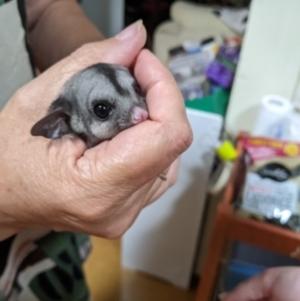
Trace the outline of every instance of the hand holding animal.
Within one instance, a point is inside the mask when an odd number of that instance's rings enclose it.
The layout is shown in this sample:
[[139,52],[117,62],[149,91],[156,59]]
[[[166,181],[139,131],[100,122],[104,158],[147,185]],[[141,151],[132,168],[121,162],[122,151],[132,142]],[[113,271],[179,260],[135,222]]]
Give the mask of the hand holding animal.
[[31,130],[32,136],[42,136],[52,139],[58,139],[65,135],[70,134],[76,135],[85,141],[88,148],[90,148],[105,140],[109,140],[115,136],[121,131],[148,119],[148,112],[145,98],[137,82],[130,72],[129,69],[120,65],[98,63],[87,68],[79,72],[70,78],[65,85],[61,93],[48,109],[48,114],[34,125]]

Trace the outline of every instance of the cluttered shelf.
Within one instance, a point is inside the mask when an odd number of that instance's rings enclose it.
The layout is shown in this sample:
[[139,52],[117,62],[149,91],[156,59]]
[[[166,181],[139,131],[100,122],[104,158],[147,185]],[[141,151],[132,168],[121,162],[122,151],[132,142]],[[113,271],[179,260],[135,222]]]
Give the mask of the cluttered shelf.
[[236,37],[223,39],[221,43],[210,37],[194,43],[190,41],[169,50],[169,61],[168,66],[173,75],[184,98],[186,107],[207,112],[211,112],[225,116],[230,95],[230,91],[233,81],[241,47],[241,40]]
[[[218,294],[216,286],[222,260],[229,242],[238,241],[300,260],[300,251],[299,218],[299,214],[297,192],[292,199],[290,193],[293,189],[298,192],[297,174],[287,176],[287,165],[291,169],[300,161],[296,159],[300,154],[300,145],[295,143],[260,137],[252,137],[242,132],[237,139],[237,156],[224,196],[217,209],[211,241],[203,272],[205,276],[201,279],[197,294],[197,300],[206,301],[211,300],[213,293]],[[260,268],[256,273],[264,269]]]
[[[219,268],[222,264],[228,240],[247,243],[252,247],[235,247],[238,259],[248,257],[247,277],[268,267],[282,265],[300,265],[299,261],[289,261],[299,257],[299,239],[298,176],[300,159],[299,102],[300,96],[297,78],[300,64],[298,52],[292,53],[292,60],[286,60],[286,48],[293,49],[296,32],[291,39],[291,15],[295,23],[298,18],[294,13],[300,6],[300,1],[288,7],[284,1],[276,1],[272,7],[266,2],[253,0],[250,7],[243,6],[233,10],[227,7],[219,7],[176,1],[170,7],[170,20],[165,20],[155,28],[153,38],[153,51],[172,73],[184,98],[187,113],[194,135],[194,140],[189,150],[182,155],[178,181],[159,202],[145,209],[123,240],[123,265],[131,269],[141,270],[186,289],[190,287],[190,279],[195,275],[201,279],[198,291],[198,301],[209,301],[222,275]],[[281,20],[281,31],[274,33],[274,26],[283,10],[286,14]],[[232,256],[226,264],[228,270],[241,267],[240,262],[232,264]],[[253,245],[270,251],[269,254],[253,251]],[[218,291],[231,290],[234,286],[221,286]],[[277,253],[287,255],[278,261]],[[250,134],[236,135],[241,131],[246,131]],[[259,266],[253,269],[253,262],[259,262]],[[278,42],[274,51],[274,39]],[[224,283],[233,278],[229,275]]]

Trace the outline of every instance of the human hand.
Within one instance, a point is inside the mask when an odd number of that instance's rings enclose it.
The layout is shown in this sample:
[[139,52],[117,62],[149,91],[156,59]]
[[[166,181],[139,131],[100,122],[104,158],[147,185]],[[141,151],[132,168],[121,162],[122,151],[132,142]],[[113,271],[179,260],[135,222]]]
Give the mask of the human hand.
[[[137,23],[115,38],[84,46],[65,59],[59,62],[28,84],[19,89],[0,114],[0,163],[2,175],[0,179],[0,240],[24,229],[33,228],[47,228],[59,231],[72,231],[112,238],[120,236],[130,227],[142,208],[156,199],[176,181],[179,155],[188,148],[192,139],[191,129],[187,120],[182,97],[171,75],[161,63],[149,52],[141,49],[145,43],[146,35],[144,27]],[[30,130],[33,124],[43,116],[50,104],[59,93],[67,79],[77,72],[97,62],[115,63],[133,67],[133,71],[146,96],[150,119],[119,134],[113,139],[102,143],[94,148],[87,150],[85,144],[78,138],[63,137],[59,140],[49,140],[30,136]],[[162,181],[158,175],[167,172],[167,181]]]
[[222,301],[298,301],[300,298],[300,268],[286,267],[288,268],[273,268],[267,270],[261,274],[250,279],[239,285],[233,292],[224,295],[219,299]]

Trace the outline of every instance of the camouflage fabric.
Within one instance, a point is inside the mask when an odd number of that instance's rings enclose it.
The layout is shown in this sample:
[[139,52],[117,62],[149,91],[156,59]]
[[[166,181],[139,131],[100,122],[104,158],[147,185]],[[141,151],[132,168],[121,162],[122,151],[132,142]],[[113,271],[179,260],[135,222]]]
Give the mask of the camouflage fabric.
[[[90,300],[89,293],[85,280],[82,265],[83,262],[89,254],[91,246],[89,238],[85,235],[66,232],[59,233],[40,230],[30,230],[24,231],[9,239],[9,243],[2,242],[2,248],[0,243],[0,254],[6,258],[1,258],[2,264],[2,271],[0,271],[0,301],[35,301],[39,300],[46,301],[59,300],[86,301]],[[6,244],[7,251],[3,248]]]

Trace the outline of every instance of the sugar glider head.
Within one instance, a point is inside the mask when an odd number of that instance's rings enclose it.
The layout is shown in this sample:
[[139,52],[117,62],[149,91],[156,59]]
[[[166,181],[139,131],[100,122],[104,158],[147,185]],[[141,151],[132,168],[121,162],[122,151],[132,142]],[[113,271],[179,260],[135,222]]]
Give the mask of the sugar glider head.
[[122,66],[109,64],[99,63],[83,70],[76,74],[66,83],[62,92],[56,100],[51,105],[46,116],[35,124],[30,131],[33,136],[42,136],[52,139],[57,139],[67,134],[74,134],[82,138],[86,143],[88,147],[92,147],[101,142],[112,138],[121,131],[145,120],[148,118],[147,107],[145,99],[136,81],[128,69]]

